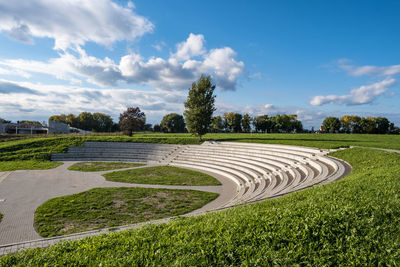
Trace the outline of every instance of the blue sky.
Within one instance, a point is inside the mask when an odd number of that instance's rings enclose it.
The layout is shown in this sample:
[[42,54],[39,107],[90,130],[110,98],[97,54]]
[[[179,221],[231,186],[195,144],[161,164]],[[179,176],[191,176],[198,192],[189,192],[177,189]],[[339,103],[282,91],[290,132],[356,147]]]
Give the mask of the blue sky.
[[90,1],[37,0],[33,1],[0,1],[0,117],[16,121],[24,119],[46,120],[52,114],[87,112],[106,112],[116,119],[127,106],[138,106],[145,111],[149,123],[158,123],[165,114],[172,112],[182,113],[189,85],[203,73],[210,74],[217,86],[217,114],[232,111],[255,115],[283,113],[297,114],[307,128],[320,126],[323,117],[350,114],[365,116],[385,116],[400,126],[399,100],[400,58],[400,1],[188,1],[138,0],[133,2],[104,0]]

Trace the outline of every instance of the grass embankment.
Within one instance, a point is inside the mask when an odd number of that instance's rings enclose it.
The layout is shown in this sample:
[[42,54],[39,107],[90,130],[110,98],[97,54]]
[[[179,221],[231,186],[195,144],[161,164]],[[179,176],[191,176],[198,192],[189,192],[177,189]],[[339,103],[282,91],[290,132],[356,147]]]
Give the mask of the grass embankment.
[[88,191],[76,194],[54,198],[47,201],[38,208],[35,213],[35,226],[40,235],[44,237],[48,237],[73,233],[140,222],[184,214],[199,208],[217,197],[219,194],[190,190],[177,190],[142,188],[96,188]]
[[157,166],[155,167],[149,167],[129,170],[119,171],[103,174],[104,177],[109,181],[130,183],[145,184],[174,185],[196,186],[215,185],[220,185],[221,183],[213,177],[209,175],[202,173],[186,169],[170,166]]
[[[24,138],[22,139],[0,142],[0,171],[10,171],[20,169],[46,169],[58,166],[60,163],[49,163],[50,157],[52,153],[65,153],[70,146],[82,146],[85,141],[106,141],[156,143],[175,144],[199,144],[198,139],[188,134],[136,134],[132,137],[111,135],[112,136],[100,135],[95,135],[81,136],[69,135],[53,137],[49,136],[45,137]],[[383,135],[317,134],[208,134],[204,136],[204,140],[212,140],[245,142],[296,145],[323,148],[333,148],[355,146],[361,146],[385,148],[400,149],[400,135]],[[14,160],[14,164],[9,162]]]
[[279,144],[304,146],[329,149],[342,147],[357,146],[371,147],[400,149],[400,135],[378,135],[356,134],[248,134],[242,133],[244,134],[207,134],[204,139],[213,139],[221,141],[246,142],[257,143]]
[[23,138],[15,140],[0,142],[0,171],[10,171],[24,169],[47,169],[59,166],[62,163],[54,162],[50,162],[51,153],[63,153],[67,152],[69,146],[82,146],[85,141],[104,141],[127,142],[159,143],[176,144],[186,144],[197,143],[196,139],[188,136],[176,138],[178,137],[165,135],[157,136],[150,136],[143,134],[139,134],[132,137],[124,136],[76,136],[48,137]]
[[67,169],[69,170],[87,172],[92,172],[103,171],[119,169],[133,167],[145,166],[147,164],[139,163],[138,163],[116,162],[79,162],[72,165]]
[[201,266],[230,265],[307,265],[322,266],[355,265],[361,266],[368,265],[399,265],[400,258],[400,155],[392,153],[361,148],[355,148],[334,153],[333,155],[350,163],[353,168],[351,174],[341,180],[322,186],[312,188],[273,200],[268,200],[260,203],[233,208],[228,210],[196,217],[180,219],[167,224],[147,226],[139,229],[89,238],[79,241],[63,243],[43,249],[34,249],[0,258],[0,265],[33,265],[37,266],[50,265],[160,265]]

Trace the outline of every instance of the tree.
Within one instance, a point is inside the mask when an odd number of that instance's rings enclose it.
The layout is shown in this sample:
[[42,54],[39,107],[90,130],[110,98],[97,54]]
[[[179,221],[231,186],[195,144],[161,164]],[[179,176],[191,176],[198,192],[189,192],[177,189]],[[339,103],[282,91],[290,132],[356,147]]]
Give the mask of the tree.
[[11,121],[3,119],[4,118],[0,118],[0,124],[5,123],[10,123]]
[[187,127],[189,132],[198,137],[199,140],[201,140],[202,136],[208,132],[212,119],[213,112],[216,110],[215,105],[215,95],[213,94],[216,87],[212,82],[210,76],[202,75],[197,82],[193,82],[192,87],[189,91],[187,100],[184,104],[185,108],[184,114],[186,121]]
[[154,132],[162,132],[162,129],[160,125],[159,124],[155,124],[153,130],[154,128]]
[[351,132],[354,133],[362,133],[362,128],[360,122],[361,122],[361,118],[359,118],[361,117],[354,115],[349,116],[351,117]]
[[377,117],[376,120],[376,129],[378,134],[385,134],[389,132],[390,123],[388,119],[384,117]]
[[223,116],[225,120],[226,128],[230,131],[232,132],[233,130],[235,115],[233,112],[228,112],[230,113],[224,113]]
[[77,118],[78,120],[78,128],[89,131],[96,131],[96,122],[93,116],[94,115],[89,112],[83,112],[79,114]]
[[253,124],[254,126],[256,131],[266,132],[268,127],[268,124],[269,120],[268,115],[260,115],[262,116],[258,116],[253,120]]
[[244,133],[245,132],[250,132],[251,128],[251,123],[252,119],[250,115],[248,114],[244,114],[242,121],[242,125]]
[[233,125],[232,127],[234,132],[238,133],[242,131],[242,124],[241,126],[242,119],[242,115],[239,113],[235,113],[234,116]]
[[112,119],[109,115],[101,113],[93,113],[93,118],[94,122],[93,129],[97,132],[110,132],[113,125],[113,121]]
[[164,132],[173,133],[183,133],[185,130],[185,124],[183,116],[175,113],[171,113],[164,116],[160,124],[160,125]]
[[345,115],[340,118],[341,126],[342,130],[346,133],[350,133],[352,129],[351,128],[351,124],[352,120],[351,116],[347,115]]
[[141,129],[145,123],[146,119],[145,113],[141,111],[139,107],[128,107],[127,110],[120,114],[119,119],[119,124],[120,128],[124,133],[125,134],[129,136],[132,136],[133,132]]
[[341,124],[339,119],[335,117],[328,117],[326,118],[325,118],[322,124],[323,129],[328,132],[331,133],[333,133],[339,131]]
[[376,129],[376,119],[372,117],[362,117],[360,121],[360,125],[362,129],[362,133],[366,133],[371,134],[375,133]]
[[217,133],[222,131],[224,127],[224,122],[221,116],[216,116],[212,118],[211,127],[211,131]]

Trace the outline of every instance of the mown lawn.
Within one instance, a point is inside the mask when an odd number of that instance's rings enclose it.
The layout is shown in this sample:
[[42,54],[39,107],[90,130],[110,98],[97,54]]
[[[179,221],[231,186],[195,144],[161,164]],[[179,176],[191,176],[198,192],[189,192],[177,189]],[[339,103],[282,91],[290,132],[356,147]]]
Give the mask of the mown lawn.
[[203,173],[181,168],[170,166],[157,166],[153,167],[149,167],[137,169],[118,171],[113,172],[104,174],[103,175],[108,181],[121,182],[143,184],[175,185],[197,186],[210,185],[220,185],[221,183],[213,177],[209,175]]
[[69,170],[87,172],[92,172],[103,171],[119,169],[133,167],[145,166],[146,164],[141,163],[115,162],[79,162],[72,165],[67,169]]
[[69,234],[79,232],[140,222],[184,214],[199,208],[217,197],[219,194],[190,190],[177,190],[142,188],[125,188],[97,188],[84,192],[76,194],[54,198],[47,201],[38,208],[35,213],[35,227],[40,235],[44,237],[48,237]]
[[334,153],[333,156],[343,159],[352,165],[352,172],[346,177],[338,181],[323,186],[311,188],[276,199],[196,217],[179,219],[168,224],[146,226],[139,229],[89,238],[79,241],[58,244],[44,249],[33,249],[0,258],[0,265],[5,266],[19,265],[24,266],[84,265],[89,266],[97,265],[108,266],[122,265],[127,266],[169,266],[173,265],[186,266],[230,266],[301,265],[324,266],[352,265],[361,266],[377,266],[381,265],[398,266],[400,261],[400,154],[361,148],[355,148]]

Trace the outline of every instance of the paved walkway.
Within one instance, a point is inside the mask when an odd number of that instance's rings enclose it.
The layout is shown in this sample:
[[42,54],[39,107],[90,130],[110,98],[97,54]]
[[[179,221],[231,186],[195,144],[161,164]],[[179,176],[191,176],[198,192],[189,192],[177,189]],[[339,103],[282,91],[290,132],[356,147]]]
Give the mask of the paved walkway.
[[235,189],[236,189],[232,182],[222,177],[215,177],[221,181],[224,186],[178,186],[156,185],[132,184],[106,181],[102,174],[111,171],[95,172],[86,172],[70,171],[66,169],[75,162],[68,162],[56,168],[48,170],[20,170],[5,174],[3,179],[0,172],[0,212],[4,215],[0,225],[0,246],[7,244],[40,239],[43,238],[34,230],[34,212],[40,205],[49,199],[60,196],[73,194],[89,190],[89,189],[103,187],[137,187],[158,188],[181,189],[191,189],[219,193],[220,197],[194,212],[201,212],[217,208],[222,204],[229,201]]

